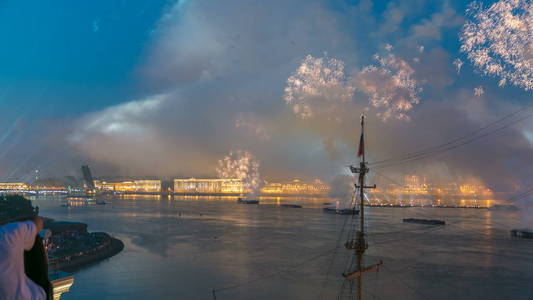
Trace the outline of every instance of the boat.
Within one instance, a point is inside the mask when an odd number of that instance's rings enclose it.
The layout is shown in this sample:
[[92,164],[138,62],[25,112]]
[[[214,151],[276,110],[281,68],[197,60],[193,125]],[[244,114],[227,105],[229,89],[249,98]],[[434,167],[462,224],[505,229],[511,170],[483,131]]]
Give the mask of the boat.
[[328,206],[323,208],[323,212],[328,213],[332,213],[342,215],[357,215],[359,214],[359,210],[355,208],[338,208],[330,206]]
[[78,196],[70,196],[65,198],[66,201],[79,201],[90,202],[94,202],[95,200],[95,198],[90,196],[80,195],[76,195]]
[[511,230],[511,236],[514,237],[525,238],[529,239],[533,239],[533,230],[526,228],[522,228],[524,229],[515,229]]
[[281,204],[281,207],[290,208],[300,208],[304,207],[302,205],[294,204]]
[[514,205],[497,204],[488,208],[490,210],[502,210],[517,211],[520,209]]
[[421,219],[411,218],[407,218],[402,220],[404,221],[402,222],[409,223],[414,223],[428,225],[445,225],[445,221],[433,219]]
[[91,197],[81,196],[72,196],[70,197],[66,197],[64,201],[61,205],[64,207],[73,207],[90,205],[95,203],[95,199]]
[[259,200],[244,199],[240,197],[239,197],[237,201],[237,203],[242,204],[259,204]]
[[99,205],[104,205],[109,204],[105,201],[96,201],[96,204]]

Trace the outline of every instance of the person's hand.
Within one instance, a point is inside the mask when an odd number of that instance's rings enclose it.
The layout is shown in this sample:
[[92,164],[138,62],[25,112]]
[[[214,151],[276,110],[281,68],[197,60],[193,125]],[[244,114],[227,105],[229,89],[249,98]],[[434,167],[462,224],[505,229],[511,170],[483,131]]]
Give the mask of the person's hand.
[[30,218],[30,220],[36,225],[37,231],[37,232],[41,231],[44,227],[44,223],[42,218],[37,216]]

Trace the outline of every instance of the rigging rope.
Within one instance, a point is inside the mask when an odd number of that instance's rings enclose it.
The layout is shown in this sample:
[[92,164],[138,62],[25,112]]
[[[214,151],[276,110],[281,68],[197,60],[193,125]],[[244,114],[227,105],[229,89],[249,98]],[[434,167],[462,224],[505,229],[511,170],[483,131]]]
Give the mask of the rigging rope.
[[413,287],[404,281],[402,280],[400,276],[396,276],[395,271],[394,271],[387,266],[383,265],[383,268],[389,271],[390,271],[391,275],[394,277],[401,283],[424,298],[425,299],[430,299],[432,298],[428,297],[422,293],[417,289]]
[[222,288],[214,289],[212,291],[213,298],[216,300],[216,293],[219,292],[235,289],[248,285],[252,284],[261,280],[281,274],[287,273],[301,266],[322,256],[326,255],[335,250],[335,248],[333,248],[308,258],[308,259],[304,260],[297,264],[287,268],[277,271],[275,271],[253,279],[247,280],[227,286]]
[[334,249],[332,258],[329,264],[327,271],[325,275],[325,279],[322,285],[321,290],[319,294],[319,299],[321,299],[323,294],[323,292],[328,281],[327,279],[332,269],[337,253],[338,249],[339,249],[343,234],[344,234],[345,228],[349,218],[345,218],[344,222],[337,240],[335,249]]

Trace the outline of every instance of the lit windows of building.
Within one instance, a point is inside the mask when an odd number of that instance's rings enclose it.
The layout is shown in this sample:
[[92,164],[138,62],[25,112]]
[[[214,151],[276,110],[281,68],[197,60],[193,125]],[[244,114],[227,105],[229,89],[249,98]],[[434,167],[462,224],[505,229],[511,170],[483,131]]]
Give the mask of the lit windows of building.
[[411,194],[428,194],[428,184],[426,183],[426,179],[425,177],[421,177],[414,175],[406,175],[404,178],[404,193]]
[[161,192],[161,181],[159,180],[134,180],[134,188],[136,192],[147,192],[154,193]]
[[95,185],[96,189],[106,191],[113,191],[118,192],[133,193],[137,192],[142,193],[157,193],[161,192],[161,180],[139,180],[116,182],[110,182],[95,180]]
[[490,196],[493,194],[492,191],[485,186],[480,184],[465,184],[459,186],[459,190],[461,194],[466,195],[475,195]]
[[123,181],[125,182],[120,182],[114,183],[114,190],[118,192],[131,192],[135,191],[135,183],[132,181]]
[[174,193],[210,193],[233,194],[239,194],[244,192],[244,183],[242,179],[202,179],[191,178],[187,179],[174,179]]
[[325,195],[330,191],[330,186],[317,179],[312,182],[303,182],[297,179],[287,182],[266,182],[265,186],[261,190],[261,194],[278,194],[295,195],[299,194],[320,195]]
[[18,182],[15,182],[11,183],[0,183],[0,190],[28,190],[28,188],[29,188],[27,184]]

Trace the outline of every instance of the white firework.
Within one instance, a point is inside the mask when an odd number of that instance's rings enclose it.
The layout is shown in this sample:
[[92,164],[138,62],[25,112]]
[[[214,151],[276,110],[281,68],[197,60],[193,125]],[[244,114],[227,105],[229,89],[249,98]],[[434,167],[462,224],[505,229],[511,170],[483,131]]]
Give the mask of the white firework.
[[461,70],[463,63],[463,61],[461,59],[457,58],[453,61],[453,64],[455,67],[457,71],[457,74],[459,74]]
[[423,53],[425,49],[426,48],[422,45],[419,45],[418,47],[418,51],[419,53]]
[[336,109],[339,104],[348,102],[352,99],[355,89],[347,79],[344,70],[344,62],[338,59],[325,57],[318,58],[308,55],[302,62],[298,68],[287,80],[287,86],[284,91],[284,99],[288,105],[292,106],[293,112],[304,120],[313,117],[317,114],[327,113]]
[[485,92],[482,86],[480,86],[475,88],[474,87],[473,94],[474,92],[474,96],[479,97],[486,93]]
[[508,82],[527,91],[533,89],[533,1],[527,0],[501,0],[486,8],[474,1],[467,11],[469,19],[463,27],[460,37],[462,43],[461,51],[467,54],[468,58],[478,70],[486,75],[500,78],[499,86],[503,86]]
[[261,184],[259,169],[260,163],[249,151],[236,150],[238,151],[230,151],[228,155],[218,162],[218,167],[216,170],[218,178],[224,178],[239,179],[243,180],[244,190],[250,196],[258,196]]
[[402,120],[410,120],[407,112],[413,109],[414,105],[420,103],[419,93],[423,90],[412,77],[415,71],[411,67],[406,61],[399,59],[393,54],[390,53],[384,57],[377,55],[373,56],[380,64],[367,66],[360,72],[356,80],[359,88],[370,97],[369,101],[372,106],[380,110],[377,114],[379,118],[385,121],[391,118]]

